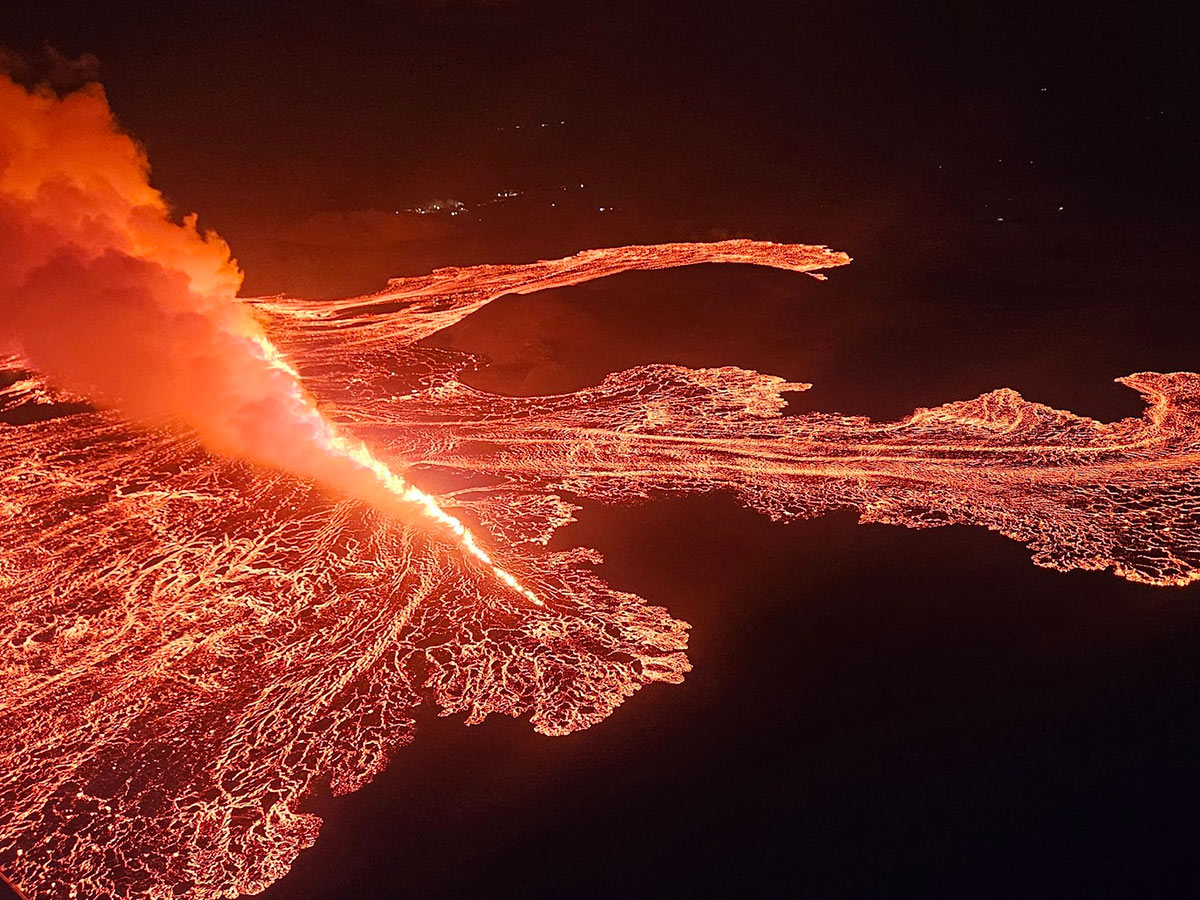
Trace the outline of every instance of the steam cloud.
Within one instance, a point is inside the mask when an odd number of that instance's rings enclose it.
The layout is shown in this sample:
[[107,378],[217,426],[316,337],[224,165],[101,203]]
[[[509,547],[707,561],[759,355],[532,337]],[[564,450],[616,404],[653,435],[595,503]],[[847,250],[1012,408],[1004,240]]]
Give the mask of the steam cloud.
[[194,214],[176,223],[161,194],[150,185],[147,160],[141,148],[116,125],[102,88],[94,83],[61,97],[45,86],[30,90],[0,75],[0,341],[60,385],[146,423],[176,422],[193,430],[211,451],[282,469],[375,504],[412,510],[410,503],[464,540],[465,528],[323,417],[295,371],[280,356],[247,306],[235,298],[242,277],[223,239],[198,230]]

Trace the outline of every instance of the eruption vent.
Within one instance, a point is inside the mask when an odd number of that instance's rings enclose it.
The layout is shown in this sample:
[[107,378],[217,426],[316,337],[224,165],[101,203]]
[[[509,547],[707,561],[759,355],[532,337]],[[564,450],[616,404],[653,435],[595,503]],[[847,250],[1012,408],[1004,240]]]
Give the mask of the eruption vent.
[[0,76],[0,318],[0,337],[58,386],[94,398],[144,422],[176,422],[192,428],[209,450],[290,472],[399,515],[419,516],[457,543],[509,587],[538,604],[537,598],[494,562],[463,523],[324,417],[296,372],[272,344],[246,304],[234,299],[242,278],[222,239],[197,231],[195,215],[175,224],[161,195],[148,184],[148,164],[138,145],[117,129],[100,85],[90,85],[61,99],[46,88],[31,92]]
[[[687,624],[598,578],[591,551],[549,552],[547,540],[578,511],[574,497],[620,502],[659,494],[724,490],[777,520],[853,507],[864,520],[925,528],[954,522],[982,525],[1029,545],[1040,566],[1105,570],[1152,585],[1185,585],[1200,576],[1200,375],[1142,373],[1122,380],[1148,399],[1145,416],[1104,424],[999,391],[884,422],[824,413],[781,418],[782,392],[808,388],[750,370],[652,365],[619,372],[576,394],[526,398],[486,395],[457,380],[472,358],[415,344],[505,294],[534,292],[629,270],[729,261],[812,273],[850,260],[822,247],[744,241],[610,248],[532,264],[443,269],[349,301],[233,300],[239,276],[221,241],[170,221],[134,144],[115,131],[98,87],[62,99],[0,85],[0,333],[15,341],[14,356],[0,359],[0,858],[0,870],[38,900],[78,897],[214,900],[259,891],[286,873],[295,855],[315,839],[320,821],[300,807],[323,784],[341,794],[364,785],[413,734],[413,714],[424,704],[477,724],[490,714],[527,715],[535,730],[556,736],[595,725],[645,684],[683,680]],[[419,492],[379,460],[400,459],[458,489],[434,499]],[[498,539],[503,567],[489,561],[458,522],[468,512]],[[81,394],[104,401],[99,410],[71,402]]]

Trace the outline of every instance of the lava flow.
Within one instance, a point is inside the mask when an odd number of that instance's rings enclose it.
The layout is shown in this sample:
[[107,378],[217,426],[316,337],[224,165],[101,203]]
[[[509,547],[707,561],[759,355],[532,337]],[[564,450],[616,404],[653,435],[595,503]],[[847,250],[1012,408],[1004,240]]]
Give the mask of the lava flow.
[[[925,528],[954,522],[982,525],[1029,545],[1038,564],[1059,569],[1106,569],[1147,584],[1183,585],[1200,577],[1200,374],[1139,374],[1122,380],[1148,398],[1145,416],[1106,424],[1027,401],[1008,389],[914,413],[895,423],[820,413],[781,418],[782,393],[808,387],[739,368],[635,367],[573,394],[520,398],[483,394],[458,380],[473,358],[416,344],[502,296],[576,284],[622,271],[718,262],[749,263],[809,273],[849,263],[848,256],[820,247],[747,241],[612,248],[524,265],[447,268],[348,301],[234,300],[239,277],[221,241],[172,222],[135,145],[115,130],[98,88],[61,99],[0,84],[0,332],[16,348],[0,361],[0,872],[37,898],[230,897],[265,889],[316,836],[320,820],[300,808],[320,785],[341,793],[363,786],[413,734],[415,710],[426,704],[475,724],[494,712],[528,717],[537,731],[558,736],[596,724],[645,684],[683,680],[687,624],[598,578],[591,551],[550,552],[546,543],[587,498],[615,503],[660,494],[724,489],[777,520],[857,508],[862,520]],[[412,484],[434,476],[458,488],[435,497]],[[486,551],[462,522],[479,521]]]
[[245,305],[234,298],[242,279],[223,241],[197,232],[194,216],[181,226],[171,221],[161,195],[148,184],[146,160],[134,141],[117,131],[101,89],[95,84],[61,99],[46,89],[31,92],[0,77],[0,230],[7,254],[0,276],[0,331],[28,361],[63,385],[100,399],[146,421],[167,418],[191,428],[213,451],[277,467],[380,506],[418,515],[448,535],[506,585],[537,604],[541,602],[510,573],[494,563],[464,524],[370,453],[365,444],[340,432],[321,412],[294,369],[279,353]]

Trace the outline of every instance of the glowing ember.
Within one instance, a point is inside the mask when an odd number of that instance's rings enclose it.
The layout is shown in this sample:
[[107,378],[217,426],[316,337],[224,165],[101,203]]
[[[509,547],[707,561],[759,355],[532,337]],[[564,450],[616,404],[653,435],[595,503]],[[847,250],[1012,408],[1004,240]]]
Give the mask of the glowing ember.
[[[33,222],[71,263],[58,287],[125,284],[142,263],[208,257],[204,266],[180,262],[150,308],[169,311],[160,345],[111,335],[165,369],[160,392],[147,394],[135,380],[99,384],[97,394],[135,418],[87,408],[34,373],[37,361],[75,389],[107,378],[101,369],[82,371],[35,339],[40,320],[18,320],[30,346],[0,364],[0,681],[0,868],[35,897],[225,897],[263,889],[316,837],[319,820],[298,808],[321,783],[340,793],[360,788],[413,736],[413,712],[424,703],[477,724],[490,714],[527,715],[538,732],[559,735],[594,725],[643,685],[683,679],[687,625],[599,580],[590,551],[550,552],[545,543],[576,511],[569,497],[617,502],[659,493],[726,490],[777,520],[855,507],[863,520],[924,527],[977,523],[1030,545],[1037,563],[1059,569],[1111,569],[1127,579],[1178,586],[1200,577],[1200,376],[1140,374],[1122,380],[1148,398],[1145,417],[1105,424],[1026,401],[1007,389],[884,423],[823,413],[783,419],[781,393],[808,387],[738,368],[636,367],[574,394],[519,399],[477,392],[456,379],[471,358],[414,344],[505,294],[533,292],[626,271],[713,262],[753,263],[808,273],[850,261],[826,248],[745,241],[605,249],[527,265],[460,268],[394,281],[378,295],[331,302],[272,299],[235,303],[236,273],[213,238],[177,237],[135,154],[134,197],[97,207],[93,190],[39,174],[32,194],[6,189],[0,227]],[[194,351],[195,317],[209,315],[200,376],[161,355]],[[283,434],[229,418],[227,403],[249,397]],[[439,498],[415,488],[423,473],[462,485]],[[470,516],[490,538],[486,551],[462,522]],[[0,270],[0,286],[27,283],[29,274]],[[65,321],[69,349],[91,352]],[[61,109],[42,96],[41,115]]]

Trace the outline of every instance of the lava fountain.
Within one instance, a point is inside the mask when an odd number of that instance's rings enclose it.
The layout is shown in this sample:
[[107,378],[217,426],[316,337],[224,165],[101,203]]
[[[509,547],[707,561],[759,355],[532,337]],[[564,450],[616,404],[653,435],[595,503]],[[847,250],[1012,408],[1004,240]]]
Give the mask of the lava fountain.
[[134,142],[117,129],[100,85],[90,85],[62,99],[47,89],[29,91],[7,79],[0,80],[0,238],[7,252],[0,274],[0,332],[32,365],[50,374],[58,384],[100,399],[145,421],[172,420],[192,429],[212,451],[273,466],[374,504],[421,517],[451,538],[506,585],[536,603],[541,602],[489,556],[466,526],[324,417],[293,367],[284,360],[245,304],[234,299],[242,278],[223,240],[197,231],[195,216],[173,223],[162,196],[149,185],[147,160]]
[[[315,839],[320,821],[300,806],[322,784],[341,794],[364,785],[413,737],[415,710],[426,705],[474,724],[494,713],[528,717],[537,731],[554,736],[593,726],[645,684],[683,680],[687,624],[598,578],[591,550],[549,551],[548,538],[574,516],[578,497],[614,503],[671,493],[725,490],[774,519],[799,519],[850,507],[864,520],[922,528],[954,523],[982,525],[1030,546],[1035,563],[1058,569],[1103,569],[1152,585],[1184,585],[1200,577],[1200,375],[1140,373],[1121,380],[1148,399],[1144,416],[1104,424],[1000,390],[886,422],[822,413],[782,418],[782,393],[809,387],[739,368],[635,367],[571,395],[513,398],[478,392],[458,380],[470,357],[416,344],[506,294],[534,292],[632,270],[709,263],[749,263],[814,274],[850,260],[823,247],[745,241],[608,248],[530,264],[451,268],[393,281],[377,294],[337,301],[234,298],[241,278],[223,242],[171,217],[136,145],[117,130],[98,86],[62,98],[0,82],[0,337],[10,349],[0,360],[0,848],[0,871],[37,898],[220,898],[263,890]],[[462,487],[435,497],[413,484],[432,474]]]

